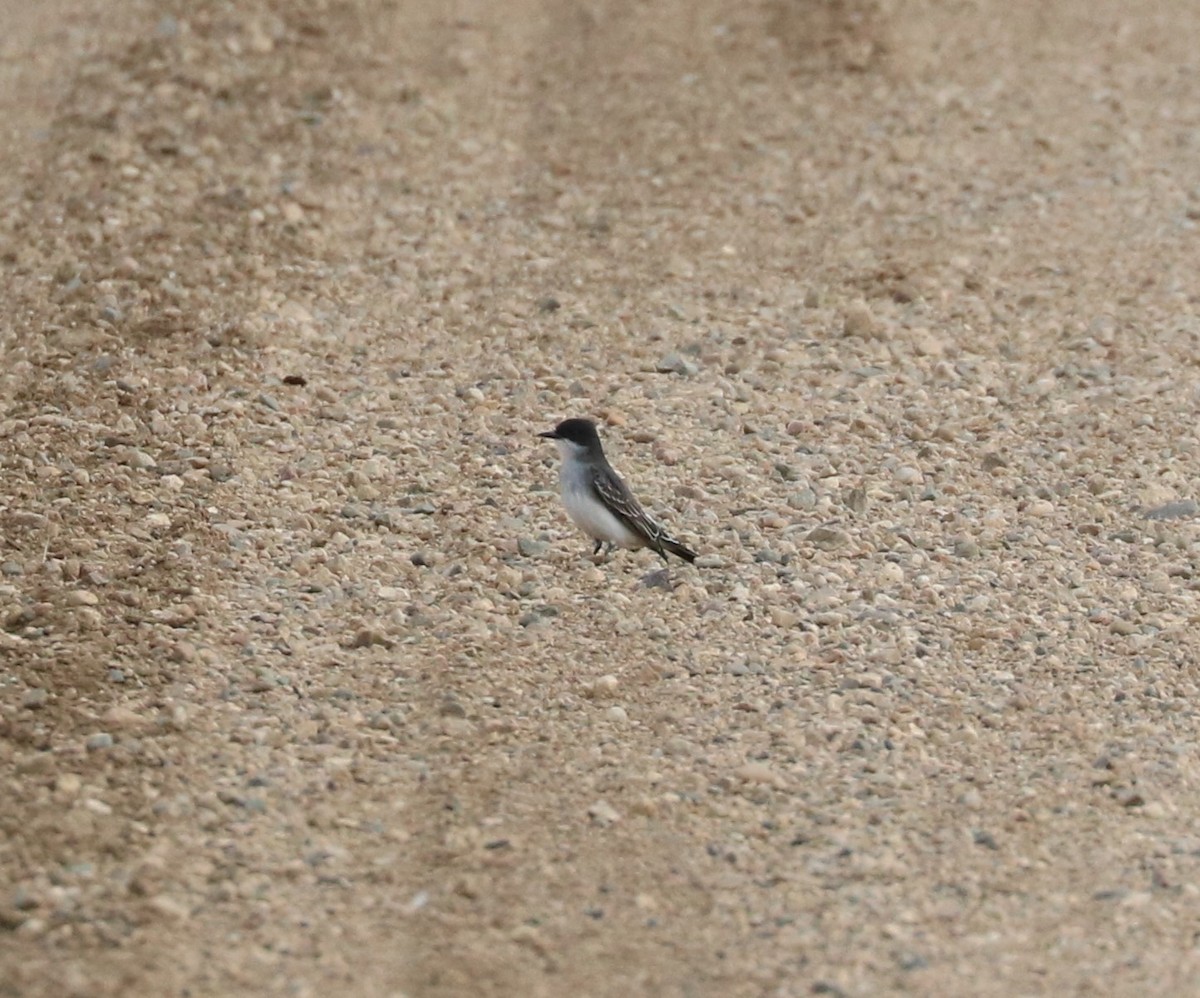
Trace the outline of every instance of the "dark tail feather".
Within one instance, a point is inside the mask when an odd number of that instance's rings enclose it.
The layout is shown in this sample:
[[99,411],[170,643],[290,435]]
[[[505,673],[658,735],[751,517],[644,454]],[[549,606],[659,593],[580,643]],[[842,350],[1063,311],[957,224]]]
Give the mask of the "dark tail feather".
[[667,537],[662,538],[662,549],[673,554],[689,563],[693,563],[697,556],[697,554],[673,538]]

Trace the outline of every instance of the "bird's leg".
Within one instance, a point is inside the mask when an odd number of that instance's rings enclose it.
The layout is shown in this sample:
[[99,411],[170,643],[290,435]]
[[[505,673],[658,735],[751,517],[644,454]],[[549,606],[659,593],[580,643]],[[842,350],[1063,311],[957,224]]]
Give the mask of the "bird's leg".
[[594,562],[598,558],[600,563],[606,561],[610,556],[616,545],[609,541],[596,540],[593,547],[592,554]]

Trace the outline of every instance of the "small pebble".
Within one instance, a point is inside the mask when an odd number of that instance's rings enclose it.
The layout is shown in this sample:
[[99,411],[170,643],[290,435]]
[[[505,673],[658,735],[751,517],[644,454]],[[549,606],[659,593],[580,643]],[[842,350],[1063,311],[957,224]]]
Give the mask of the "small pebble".
[[1168,520],[1195,517],[1200,510],[1200,505],[1193,501],[1187,499],[1186,501],[1170,502],[1146,511],[1143,515],[1145,519],[1154,520]]
[[653,571],[652,571],[643,576],[640,581],[643,586],[647,588],[657,588],[669,591],[671,590],[671,577],[669,568],[664,567]]
[[998,850],[999,846],[993,834],[985,830],[977,829],[972,832],[972,839],[975,844],[983,846],[991,850]]
[[190,918],[190,909],[180,901],[167,895],[160,895],[150,899],[147,903],[155,912],[171,921],[180,922]]
[[31,710],[36,710],[40,709],[46,705],[48,701],[48,694],[46,690],[41,688],[35,688],[26,691],[22,697],[21,703],[22,707]]
[[956,557],[963,559],[972,559],[980,556],[981,549],[978,543],[970,539],[958,539],[954,545],[954,553]]
[[46,516],[40,513],[26,510],[17,510],[7,514],[8,525],[22,529],[37,530],[44,529],[50,522]]
[[55,790],[66,797],[73,797],[79,794],[82,788],[83,784],[82,778],[76,773],[60,773],[55,779]]
[[518,540],[518,552],[522,557],[531,558],[543,558],[550,552],[550,545],[548,542],[526,537],[523,537]]
[[788,504],[791,508],[806,511],[810,511],[816,508],[817,502],[817,497],[815,492],[810,488],[791,494],[788,498]]
[[802,619],[800,615],[792,610],[781,607],[772,607],[769,612],[773,624],[778,627],[788,629],[792,628],[798,625]]
[[670,353],[660,359],[655,368],[658,373],[673,373],[688,376],[692,376],[698,373],[700,369],[697,363],[677,353]]
[[587,813],[593,824],[603,827],[608,827],[620,821],[621,817],[617,810],[604,800],[599,800],[588,808]]
[[465,718],[467,712],[463,704],[456,697],[448,696],[443,699],[439,709],[439,714],[444,717],[450,717]]
[[109,749],[114,745],[114,740],[111,734],[102,732],[88,736],[85,743],[86,749],[91,752]]
[[836,528],[821,526],[813,529],[806,536],[806,540],[822,550],[831,551],[850,543],[850,537],[848,533]]
[[134,448],[130,448],[125,454],[123,462],[129,466],[138,469],[149,469],[157,466],[156,460],[145,451]]
[[874,338],[878,331],[878,323],[870,308],[863,302],[854,302],[847,307],[843,314],[843,326],[844,334],[849,337]]
[[349,645],[350,648],[357,649],[368,648],[377,646],[384,647],[390,647],[392,643],[387,634],[378,628],[366,627],[358,630],[353,637]]
[[855,512],[860,513],[865,512],[867,505],[867,495],[866,490],[860,486],[851,489],[846,495],[845,504],[848,508]]
[[619,686],[619,681],[615,675],[607,674],[598,678],[585,689],[585,694],[594,699],[605,699],[615,696]]
[[122,705],[114,705],[104,712],[101,719],[107,727],[120,731],[127,731],[136,729],[143,726],[147,723],[147,718],[143,714]]
[[739,779],[749,783],[773,786],[783,790],[787,785],[786,779],[765,763],[760,761],[753,761],[740,766],[734,771],[734,775]]
[[981,464],[982,469],[986,472],[992,472],[1008,468],[1008,462],[1000,455],[993,453],[989,453],[983,456]]

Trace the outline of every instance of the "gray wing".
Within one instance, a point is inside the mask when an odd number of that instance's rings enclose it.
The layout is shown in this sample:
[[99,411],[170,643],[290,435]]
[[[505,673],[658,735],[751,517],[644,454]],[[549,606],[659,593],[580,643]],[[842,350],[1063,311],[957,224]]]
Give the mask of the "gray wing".
[[593,485],[613,514],[632,530],[646,538],[647,545],[662,555],[663,540],[668,537],[666,530],[648,515],[634,496],[624,481],[610,468],[601,468],[596,470],[593,476]]

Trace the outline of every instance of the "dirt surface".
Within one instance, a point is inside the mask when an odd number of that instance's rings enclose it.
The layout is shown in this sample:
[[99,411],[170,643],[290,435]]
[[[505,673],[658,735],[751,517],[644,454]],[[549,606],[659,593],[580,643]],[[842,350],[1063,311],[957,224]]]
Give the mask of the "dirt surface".
[[[0,273],[0,996],[319,995],[492,996],[1127,995],[1200,993],[1200,509],[1195,500],[1200,198],[1200,9],[1193,3],[712,2],[136,2],[0,3]],[[534,435],[567,414],[599,418],[611,457],[646,502],[703,556],[654,587],[647,552],[593,564],[556,498],[556,455]]]

